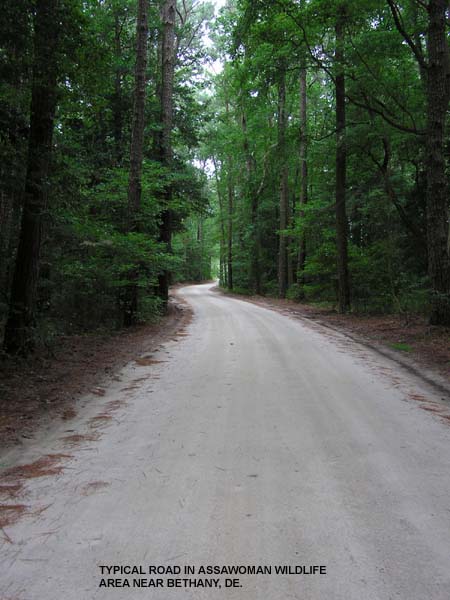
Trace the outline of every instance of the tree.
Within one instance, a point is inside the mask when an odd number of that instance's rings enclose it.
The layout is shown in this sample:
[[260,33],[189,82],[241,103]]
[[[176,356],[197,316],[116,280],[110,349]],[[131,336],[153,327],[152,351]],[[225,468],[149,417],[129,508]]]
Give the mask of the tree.
[[[307,135],[308,120],[307,115],[307,69],[305,65],[300,66],[299,86],[300,96],[300,145],[299,149],[300,169],[301,185],[300,183],[299,213],[300,217],[304,217],[303,207],[308,203],[308,174],[307,151],[308,140]],[[297,277],[300,285],[304,285],[304,273],[306,261],[306,237],[303,231],[300,236],[300,240],[298,253],[297,272]]]
[[345,4],[340,4],[338,8],[336,20],[335,33],[336,38],[335,59],[336,72],[335,79],[336,109],[336,231],[338,291],[339,313],[346,313],[350,307],[350,292],[348,268],[348,225],[346,207],[347,150],[346,133],[346,100],[344,55],[346,11]]
[[448,5],[447,0],[430,0],[427,9],[429,21],[427,35],[427,45],[428,55],[426,88],[427,96],[426,160],[427,170],[427,227],[429,272],[432,288],[432,305],[430,323],[436,325],[450,325],[450,267],[448,211],[448,190],[445,159],[445,131],[446,117],[450,99],[450,56],[446,29]]
[[[139,227],[142,188],[141,181],[145,121],[144,123],[146,88],[147,45],[148,33],[148,0],[138,0],[137,9],[136,34],[136,56],[135,79],[134,106],[130,155],[130,165],[128,195],[128,231],[137,231]],[[137,281],[138,273],[135,269],[130,275],[130,285],[126,293],[124,319],[125,325],[130,326],[136,322],[138,306],[138,286]]]
[[5,329],[4,344],[6,352],[14,354],[20,353],[27,354],[34,346],[33,329],[35,321],[36,298],[39,275],[43,220],[47,206],[50,164],[52,151],[52,141],[57,92],[58,62],[58,46],[64,14],[59,0],[37,0],[34,25],[34,53],[29,144],[24,198],[19,243],[11,294],[9,315]]
[[[167,305],[169,280],[206,277],[217,250],[221,282],[231,288],[311,302],[321,301],[345,313],[351,304],[354,311],[431,312],[431,323],[446,323],[450,293],[447,208],[449,61],[445,23],[446,3],[439,0],[366,0],[295,1],[235,0],[222,9],[213,34],[217,46],[209,52],[201,41],[214,6],[194,1],[147,3],[134,0],[7,1],[0,29],[0,284],[0,324],[7,322],[5,343],[12,352],[26,352],[34,341],[61,332],[88,331],[99,326],[116,327],[152,317]],[[215,76],[203,70],[208,53],[225,63],[222,74]],[[148,12],[149,34],[140,27],[143,9]],[[144,129],[154,132],[146,143]]]
[[6,305],[8,300],[14,261],[17,238],[20,222],[27,152],[30,75],[30,67],[33,37],[31,27],[29,0],[19,0],[3,3],[0,24],[0,43],[1,47],[0,68],[0,242],[0,305]]
[[[173,96],[176,40],[175,33],[175,22],[177,5],[176,0],[164,0],[161,13],[163,30],[162,34],[161,51],[162,76],[160,97],[161,111],[161,130],[159,140],[158,156],[162,164],[170,170],[173,156],[171,139],[173,124]],[[159,239],[170,252],[172,232],[173,227],[172,223],[173,215],[170,207],[171,195],[171,190],[169,185],[165,190],[163,202],[165,206],[161,214],[161,222],[159,232]],[[166,269],[158,276],[158,292],[164,307],[167,307],[170,278],[170,271]]]
[[[112,8],[114,23],[114,87],[112,107],[113,117],[113,125],[115,148],[115,157],[117,166],[121,166],[123,158],[124,148],[123,129],[124,125],[124,105],[123,78],[123,68],[122,64],[123,60],[123,30],[126,19],[126,12],[123,5],[120,5],[113,1]],[[138,22],[140,16],[138,13]],[[138,39],[138,47],[140,42]],[[137,12],[140,12],[140,7]]]
[[286,159],[286,122],[287,118],[286,111],[286,67],[283,61],[280,66],[280,70],[278,88],[278,151],[280,159],[280,164],[279,219],[279,228],[278,273],[279,295],[282,299],[286,296],[288,281],[287,246],[286,230],[288,225],[288,167]]

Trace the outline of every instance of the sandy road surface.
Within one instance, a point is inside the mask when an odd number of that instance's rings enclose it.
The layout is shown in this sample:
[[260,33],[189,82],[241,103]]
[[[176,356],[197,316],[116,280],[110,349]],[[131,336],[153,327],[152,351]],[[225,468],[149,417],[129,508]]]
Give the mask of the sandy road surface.
[[[30,477],[30,470],[13,471],[0,485],[23,486],[6,504],[23,505],[21,518],[4,528],[1,545],[0,598],[4,600],[154,599],[339,600],[448,600],[450,596],[450,422],[443,398],[385,360],[341,336],[247,303],[210,292],[210,286],[191,286],[180,291],[196,313],[184,336],[165,344],[152,358],[128,365],[101,395],[93,395],[77,419],[54,430],[45,440],[31,442],[21,455],[11,452],[2,458],[2,466],[30,463],[48,476]],[[327,575],[240,576],[241,588],[99,589],[101,565],[196,565],[326,565]]]

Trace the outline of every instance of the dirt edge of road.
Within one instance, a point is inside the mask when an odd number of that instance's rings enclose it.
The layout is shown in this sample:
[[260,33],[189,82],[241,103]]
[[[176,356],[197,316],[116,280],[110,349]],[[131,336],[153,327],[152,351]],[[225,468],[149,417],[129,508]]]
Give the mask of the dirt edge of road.
[[170,297],[168,314],[157,323],[144,325],[121,331],[99,334],[64,336],[60,337],[50,353],[43,349],[27,359],[9,359],[5,357],[0,363],[0,452],[22,444],[27,440],[32,439],[39,428],[57,420],[70,422],[77,414],[77,401],[85,394],[90,393],[101,397],[104,393],[103,387],[113,380],[117,372],[132,360],[138,360],[142,355],[153,351],[170,339],[176,339],[175,335],[191,321],[193,313],[189,305],[173,290]]
[[354,342],[364,346],[393,361],[411,374],[419,378],[441,395],[443,400],[450,402],[450,330],[446,328],[430,327],[422,317],[410,316],[408,322],[404,317],[397,315],[372,316],[368,315],[340,315],[332,311],[308,304],[299,304],[293,301],[259,296],[249,296],[227,291],[217,286],[212,290],[217,293],[242,300],[333,331],[345,336]]

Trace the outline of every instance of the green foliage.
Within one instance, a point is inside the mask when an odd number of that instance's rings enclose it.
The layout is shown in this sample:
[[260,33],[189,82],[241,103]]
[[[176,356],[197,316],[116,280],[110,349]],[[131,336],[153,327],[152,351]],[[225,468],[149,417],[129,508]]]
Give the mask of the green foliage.
[[201,215],[190,217],[185,224],[185,230],[176,235],[173,242],[173,249],[176,262],[172,270],[174,282],[199,282],[211,280],[213,276],[212,267],[213,257],[216,252],[216,245],[214,239],[214,220],[211,215],[206,217]]
[[[288,299],[337,305],[337,266],[335,208],[335,158],[336,154],[334,73],[335,25],[340,1],[278,2],[240,0],[223,11],[217,26],[217,47],[222,50],[225,66],[222,74],[216,77],[213,105],[216,119],[208,128],[207,154],[215,159],[219,208],[216,226],[222,249],[222,280],[226,280],[226,249],[232,241],[234,288],[253,292],[256,287],[255,263],[260,273],[260,291],[268,295],[278,294],[278,236],[287,236],[291,275]],[[395,312],[427,312],[430,299],[425,246],[425,174],[423,138],[413,133],[424,127],[424,84],[412,53],[400,37],[386,1],[372,0],[363,4],[354,0],[345,3],[346,13],[345,70],[348,100],[346,108],[348,255],[353,310],[372,313]],[[277,143],[278,82],[281,65],[287,68],[287,110],[286,152],[289,174],[289,228],[279,233],[280,148]],[[299,207],[300,174],[299,161],[300,120],[299,65],[307,68],[307,124],[308,204]],[[416,41],[423,38],[427,16],[417,3],[404,3],[401,16]],[[306,260],[304,272],[296,272],[300,240],[306,240]],[[228,197],[231,190],[234,201],[230,218]]]
[[[165,271],[173,271],[175,280],[210,278],[215,236],[208,222],[210,195],[205,176],[195,161],[203,127],[207,121],[209,99],[204,94],[204,64],[207,54],[202,35],[213,15],[213,4],[183,3],[177,24],[178,62],[175,74],[174,104],[173,161],[169,168],[161,166],[156,149],[161,123],[159,93],[161,69],[158,47],[162,30],[158,5],[149,6],[148,74],[144,140],[145,144],[141,183],[141,209],[131,214],[127,205],[136,41],[136,0],[73,1],[59,3],[64,19],[55,16],[55,27],[60,26],[58,105],[53,137],[52,169],[49,181],[48,210],[44,224],[35,336],[42,341],[56,336],[58,332],[88,331],[99,328],[123,326],[124,301],[132,284],[138,287],[140,321],[157,318],[162,308],[157,293],[158,276]],[[27,151],[32,67],[33,1],[8,1],[2,14],[0,29],[0,276],[0,324],[6,316],[18,237]],[[171,213],[174,251],[159,241],[161,215],[165,210]],[[193,236],[194,225],[202,221],[201,243]]]
[[408,344],[400,342],[396,343],[392,343],[391,346],[394,349],[405,352],[412,352],[413,350],[413,348]]
[[305,293],[304,288],[301,284],[297,283],[293,283],[289,288],[287,292],[287,299],[292,300],[296,302],[300,302],[304,300],[305,296]]
[[[155,291],[158,275],[169,269],[175,281],[202,281],[218,274],[224,287],[228,285],[228,249],[232,253],[233,288],[237,291],[277,296],[279,235],[287,238],[291,299],[335,306],[337,291],[335,199],[335,24],[341,0],[231,1],[220,13],[210,33],[216,47],[206,49],[203,34],[211,25],[214,3],[184,2],[177,19],[178,57],[174,87],[173,161],[168,169],[158,161],[157,139],[162,127],[158,95],[161,85],[159,6],[151,2],[141,208],[130,217],[127,200],[134,83],[136,6],[135,0],[61,2],[65,16],[59,57],[58,104],[53,141],[53,166],[49,181],[48,212],[45,219],[36,335],[51,338],[54,332],[121,326],[124,300],[132,279],[138,286],[142,320],[157,316],[160,306]],[[349,1],[345,3],[345,40],[347,181],[346,187],[349,269],[353,311],[369,312],[426,313],[431,299],[427,277],[424,137],[420,134],[426,125],[424,78],[410,50],[399,34],[385,0]],[[7,1],[3,10],[0,37],[0,321],[6,315],[19,230],[27,154],[33,50],[33,1]],[[307,178],[308,203],[300,207],[300,67],[307,69]],[[427,16],[420,2],[399,2],[405,27],[424,51]],[[285,156],[288,173],[288,228],[280,233],[280,174]],[[280,72],[286,72],[286,127],[284,148],[278,142]],[[158,241],[161,213],[170,212],[173,234],[172,249]],[[205,72],[205,61],[220,57],[225,67],[217,77]],[[298,272],[299,250],[304,240],[306,248],[305,270]]]

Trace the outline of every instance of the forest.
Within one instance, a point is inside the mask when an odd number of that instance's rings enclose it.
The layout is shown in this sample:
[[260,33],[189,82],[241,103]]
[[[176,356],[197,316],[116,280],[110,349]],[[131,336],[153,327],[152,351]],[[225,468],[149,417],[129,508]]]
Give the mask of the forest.
[[222,287],[231,291],[325,305],[340,313],[421,314],[434,326],[450,327],[450,257],[448,181],[450,142],[447,117],[450,97],[449,6],[446,0],[234,0],[218,3],[194,0],[4,0],[0,25],[0,320],[4,354],[25,356],[63,334],[124,328],[158,318],[167,310],[170,284],[218,278]]

